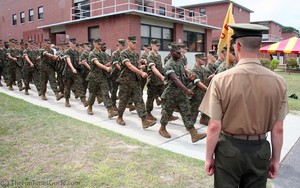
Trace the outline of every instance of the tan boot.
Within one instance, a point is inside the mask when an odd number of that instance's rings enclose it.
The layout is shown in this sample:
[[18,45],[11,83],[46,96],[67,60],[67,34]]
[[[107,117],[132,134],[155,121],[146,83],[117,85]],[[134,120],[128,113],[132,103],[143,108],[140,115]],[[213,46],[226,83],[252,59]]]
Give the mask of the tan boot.
[[174,121],[180,118],[177,116],[170,115],[172,116],[169,118],[169,121]]
[[46,96],[44,95],[46,94],[42,94],[41,97],[42,100],[47,100]]
[[25,88],[26,87],[19,87],[19,91],[23,91]]
[[101,96],[97,96],[98,105],[99,103],[100,105],[103,101],[102,97]]
[[202,134],[197,133],[196,129],[193,127],[188,129],[191,136],[192,143],[194,143],[205,138],[206,137],[206,133],[202,133]]
[[129,111],[133,111],[137,109],[136,108],[135,105],[131,104],[127,104],[127,109],[128,107]]
[[199,121],[199,123],[204,125],[208,126],[209,120],[203,117],[201,117]]
[[8,88],[11,92],[12,91],[14,90],[11,84],[10,86],[9,84]]
[[167,126],[161,125],[160,129],[159,130],[159,134],[164,137],[167,138],[171,138],[171,135],[167,132],[166,127]]
[[145,129],[152,126],[156,123],[156,121],[150,120],[145,117],[143,117],[142,120],[142,125],[143,129]]
[[118,119],[117,117],[116,122],[120,125],[125,126],[126,125],[125,121],[124,121],[122,116],[118,116]]
[[112,108],[114,111],[118,111],[118,109],[114,103],[112,106]]
[[154,117],[151,113],[152,112],[147,112],[147,119],[155,121],[158,119]]
[[25,89],[25,95],[29,95],[28,89]]
[[88,101],[84,98],[82,99],[81,100],[82,104],[83,102],[84,107],[87,107],[89,105]]
[[69,104],[69,99],[66,98],[65,101],[65,107],[71,107],[70,102]]
[[64,97],[64,95],[63,94],[55,93],[56,99],[58,101]]
[[87,112],[89,115],[93,115],[92,106],[90,104],[87,110]]
[[118,112],[113,110],[112,107],[110,107],[107,109],[108,113],[108,118],[111,118],[118,115]]

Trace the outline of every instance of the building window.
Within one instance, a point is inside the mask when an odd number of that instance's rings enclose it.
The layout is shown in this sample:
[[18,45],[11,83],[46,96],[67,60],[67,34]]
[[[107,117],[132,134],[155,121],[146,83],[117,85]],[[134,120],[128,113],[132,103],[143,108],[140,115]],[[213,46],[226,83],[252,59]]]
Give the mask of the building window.
[[100,35],[99,26],[91,26],[93,27],[88,27],[88,41],[91,42],[92,42],[92,40],[100,37]]
[[23,23],[25,23],[25,12],[21,12],[20,15],[20,21],[21,25]]
[[150,41],[153,39],[157,39],[161,44],[160,50],[165,51],[169,51],[168,46],[168,44],[172,42],[173,40],[173,35],[172,37],[173,29],[155,26],[147,25],[141,25],[141,50],[144,43],[145,44],[150,44]]
[[32,22],[34,19],[34,10],[32,9],[30,9],[29,12],[28,16],[29,14],[29,22]]
[[160,9],[159,14],[161,15],[165,15],[166,12],[164,7],[160,7],[159,11]]
[[43,6],[39,7],[38,8],[38,19],[43,19],[44,18],[43,15],[44,10],[43,12]]
[[190,10],[189,12],[189,16],[192,17],[196,16],[195,15],[195,14],[194,10]]
[[204,8],[200,8],[200,11],[199,12],[201,16],[206,15],[206,9]]
[[179,14],[179,18],[183,18],[184,16],[184,11],[180,11]]
[[190,52],[203,52],[205,51],[204,46],[204,34],[202,33],[192,32],[188,31],[184,31],[184,43],[187,45],[189,53]]
[[74,9],[75,19],[81,19],[85,18],[90,17],[90,0],[82,0],[78,1],[78,0],[74,3]]
[[15,13],[12,17],[12,19],[13,25],[17,25],[17,15]]

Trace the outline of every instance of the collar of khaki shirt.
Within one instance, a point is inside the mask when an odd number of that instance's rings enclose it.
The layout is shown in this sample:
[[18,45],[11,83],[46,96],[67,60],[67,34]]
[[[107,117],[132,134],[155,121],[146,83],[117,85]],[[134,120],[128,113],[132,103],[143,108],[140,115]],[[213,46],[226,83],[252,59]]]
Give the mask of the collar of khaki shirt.
[[259,60],[260,59],[254,58],[246,58],[241,60],[240,60],[236,66],[238,66],[251,63],[259,65],[261,65],[261,64]]

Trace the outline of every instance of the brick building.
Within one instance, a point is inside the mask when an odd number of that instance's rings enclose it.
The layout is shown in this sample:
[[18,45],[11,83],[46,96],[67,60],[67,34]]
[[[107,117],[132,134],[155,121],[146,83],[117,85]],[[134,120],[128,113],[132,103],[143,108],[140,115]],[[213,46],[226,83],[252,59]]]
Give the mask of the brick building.
[[[221,1],[216,1],[212,2],[195,4],[191,5],[183,6],[181,7],[187,9],[196,13],[200,13],[202,15],[206,15],[207,17],[207,24],[210,25],[217,27],[222,28],[226,14],[227,13],[230,2],[229,0],[219,0]],[[233,12],[234,18],[236,23],[250,23],[250,13],[253,13],[253,11],[241,5],[234,2],[233,3]],[[216,48],[218,44],[221,33],[221,30],[213,30],[212,33],[212,43],[213,47],[211,48]]]
[[44,38],[49,38],[56,43],[65,42],[70,37],[76,37],[78,42],[84,42],[89,41],[93,38],[98,37],[102,38],[107,45],[108,53],[115,50],[117,39],[134,35],[140,38],[137,45],[140,49],[143,43],[149,43],[152,38],[160,40],[162,45],[161,51],[163,56],[167,51],[167,43],[174,41],[181,43],[185,43],[189,46],[190,59],[195,52],[206,52],[211,49],[212,43],[212,31],[220,28],[207,24],[208,16],[185,9],[172,6],[172,0],[68,0],[41,0],[37,1],[33,0],[0,0],[0,38],[6,40],[13,38],[20,40],[27,41],[31,39],[37,42],[41,43]]

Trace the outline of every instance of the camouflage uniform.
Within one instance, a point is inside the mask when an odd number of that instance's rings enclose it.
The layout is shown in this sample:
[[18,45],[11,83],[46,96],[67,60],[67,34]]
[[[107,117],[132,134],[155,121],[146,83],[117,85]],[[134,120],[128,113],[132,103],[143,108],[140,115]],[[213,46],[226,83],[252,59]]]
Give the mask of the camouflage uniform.
[[71,62],[73,66],[77,71],[77,73],[75,74],[73,73],[71,68],[69,67],[67,63],[65,63],[65,68],[63,72],[64,80],[64,95],[66,99],[69,99],[70,97],[71,88],[73,88],[76,96],[79,96],[81,100],[86,99],[84,91],[83,93],[82,79],[80,75],[80,71],[79,58],[80,55],[78,51],[73,49],[69,48],[65,53],[66,58],[70,58]]
[[221,63],[215,73],[217,74],[223,72],[227,70],[229,70],[229,69],[234,67],[234,65],[230,64],[231,65],[226,65],[226,61],[225,61]]
[[4,64],[6,53],[6,52],[5,48],[0,48],[0,86],[1,84],[1,79],[2,75],[4,79],[4,70],[5,62]]
[[55,62],[55,70],[57,74],[57,82],[59,90],[59,92],[64,93],[64,80],[63,71],[66,65],[65,58],[66,58],[65,53],[63,50],[61,50],[57,52],[57,56],[61,57]]
[[35,49],[31,51],[31,58],[33,59],[30,59],[34,65],[33,73],[32,76],[33,82],[36,87],[36,88],[40,95],[41,89],[40,72],[40,60],[38,60],[39,55],[39,51]]
[[128,49],[121,51],[120,59],[122,63],[121,66],[122,66],[120,76],[118,80],[119,86],[119,108],[118,112],[119,116],[123,116],[123,114],[126,108],[128,101],[130,98],[134,101],[139,117],[142,118],[146,117],[146,113],[145,106],[142,96],[141,81],[141,76],[131,71],[124,63],[128,61],[134,66],[138,68],[139,64],[139,56],[136,52],[132,52]]
[[222,62],[220,59],[217,59],[214,63],[214,67],[215,71],[216,71]]
[[159,54],[156,54],[152,51],[151,50],[147,59],[148,67],[148,74],[147,89],[148,87],[147,93],[146,110],[147,112],[151,112],[153,109],[153,103],[157,96],[161,96],[163,92],[164,88],[164,83],[152,72],[151,67],[155,65],[156,69],[163,75],[164,75],[164,70],[162,66],[162,62],[161,57]]
[[194,127],[194,123],[192,121],[190,108],[188,96],[169,78],[169,74],[171,73],[175,73],[178,79],[183,83],[185,82],[185,76],[184,67],[181,61],[179,60],[175,62],[172,57],[166,64],[164,68],[165,74],[165,89],[161,97],[163,100],[164,105],[162,107],[162,114],[160,122],[162,126],[166,126],[175,108],[178,107],[183,120],[184,125],[189,129]]
[[[204,67],[201,66],[200,68],[195,65],[193,69],[191,70],[192,74],[194,74],[196,75],[196,79],[192,82],[191,86],[193,86],[189,89],[193,89],[194,95],[191,97],[190,102],[191,108],[192,122],[195,123],[199,112],[198,109],[204,97],[205,93],[206,92],[195,85],[200,81],[206,86],[208,86],[210,82],[205,80],[210,76],[209,70],[208,72]],[[203,113],[202,115],[205,119],[205,115]]]
[[117,50],[112,53],[112,61],[113,65],[112,72],[110,77],[112,82],[111,83],[111,98],[114,105],[116,104],[117,97],[117,93],[119,85],[119,82],[118,84],[117,80],[120,74],[120,71],[117,69],[116,69],[114,65],[116,64],[120,64],[120,53],[122,53],[118,50]]
[[91,69],[88,75],[86,80],[89,82],[89,87],[88,85],[89,91],[89,97],[88,102],[90,107],[94,104],[96,96],[98,96],[100,91],[101,92],[103,101],[106,108],[110,108],[112,106],[112,102],[110,97],[109,94],[109,88],[107,78],[105,75],[105,70],[102,69],[97,66],[94,62],[94,60],[98,60],[100,64],[101,63],[104,64],[104,54],[100,51],[92,50],[89,55],[89,60]]
[[54,54],[52,49],[48,48],[46,48],[40,50],[41,63],[40,66],[40,77],[41,89],[41,93],[44,94],[46,93],[47,85],[48,80],[49,80],[51,88],[56,95],[59,92],[58,89],[57,81],[55,75],[54,62],[55,61],[45,55],[46,52],[52,54],[52,55]]
[[[147,78],[141,78],[141,84],[142,90],[143,90],[147,82]],[[149,54],[145,52],[141,55],[141,58],[139,59],[145,59],[146,61]],[[147,66],[145,69],[142,69],[143,72],[147,72]],[[148,65],[143,62],[139,65],[146,65],[146,66]]]
[[171,53],[169,53],[164,59],[164,65],[172,58]]
[[23,88],[22,87],[22,69],[23,63],[21,57],[22,59],[22,53],[20,49],[16,49],[10,48],[7,51],[7,52],[6,56],[10,55],[11,57],[16,58],[17,58],[17,61],[16,61],[9,59],[8,64],[8,85],[11,86],[16,79],[19,89]]
[[[80,70],[80,75],[82,79],[83,91],[85,95],[88,87],[88,81],[86,81],[86,79],[89,73],[89,69],[84,65],[81,65]],[[85,60],[88,64],[89,60],[88,62],[89,53],[86,51],[85,51],[81,53],[80,57],[80,61]]]
[[214,63],[208,63],[205,67],[207,71],[211,74],[213,74],[216,70]]
[[[34,67],[31,67],[28,62],[27,62],[24,57],[23,75],[23,78],[26,91],[27,90],[29,89],[29,84],[33,77]],[[33,58],[34,60],[34,55],[32,50],[26,49],[23,52],[23,57],[27,56],[30,60],[31,62]]]

